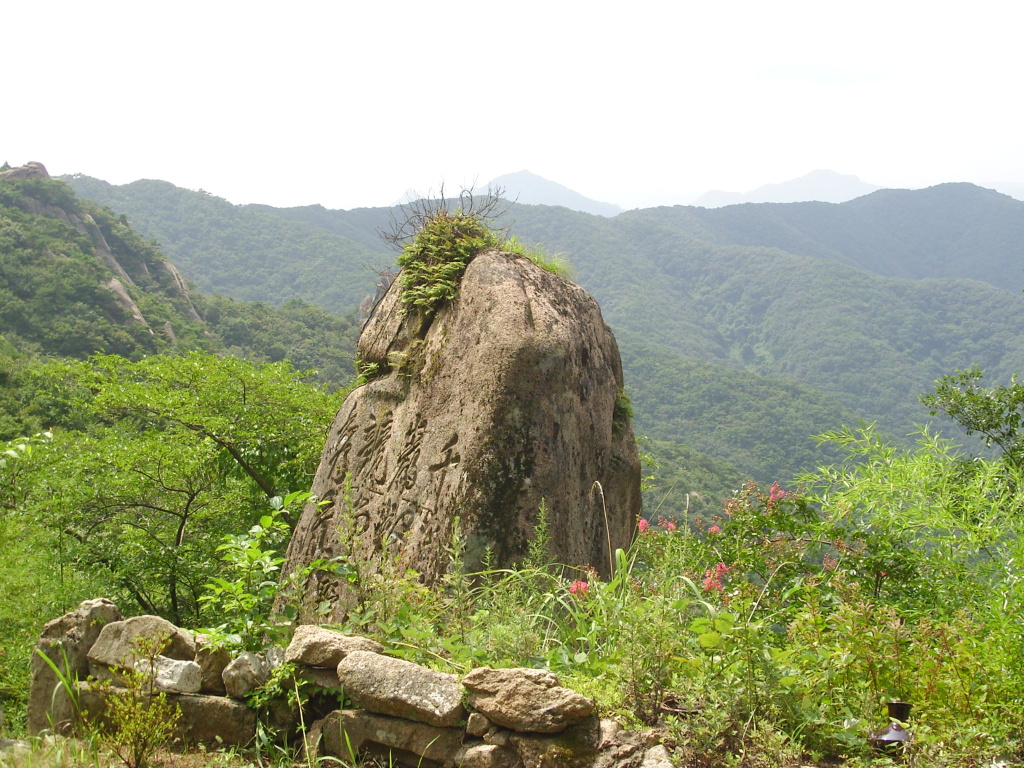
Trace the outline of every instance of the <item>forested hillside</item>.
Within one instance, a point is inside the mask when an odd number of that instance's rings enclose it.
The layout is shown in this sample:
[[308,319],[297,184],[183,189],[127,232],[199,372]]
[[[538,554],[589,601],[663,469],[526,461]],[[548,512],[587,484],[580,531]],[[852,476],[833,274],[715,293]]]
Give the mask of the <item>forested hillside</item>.
[[206,193],[184,190],[162,181],[139,181],[119,188],[98,180],[80,176],[67,179],[78,194],[127,215],[135,229],[158,241],[163,252],[201,291],[221,293],[238,299],[279,304],[292,298],[312,301],[340,315],[352,312],[376,279],[376,271],[394,262],[394,256],[384,251],[374,226],[387,220],[379,215],[337,232],[320,225],[286,220],[265,206],[236,206]]
[[663,222],[684,233],[691,233],[716,244],[773,247],[795,254],[833,259],[880,275],[910,278],[971,278],[1005,288],[1024,289],[1024,268],[1020,264],[1020,244],[1024,239],[1024,203],[1008,196],[966,183],[951,183],[920,190],[883,189],[841,204],[810,202],[783,204],[742,204],[713,209],[681,206],[629,212],[624,217]]
[[[809,436],[863,418],[902,440],[930,416],[917,399],[941,375],[977,364],[996,382],[1024,368],[1024,279],[1020,243],[1024,242],[1024,203],[969,184],[949,184],[922,190],[882,190],[846,203],[751,204],[712,209],[681,206],[632,211],[608,219],[555,207],[511,205],[501,223],[524,241],[566,258],[574,269],[574,279],[594,294],[620,342],[639,432],[655,440],[681,442],[764,482],[787,478],[825,458]],[[276,303],[295,296],[321,303],[333,312],[351,311],[360,298],[373,292],[377,269],[394,262],[377,235],[394,211],[385,208],[334,212],[318,206],[279,210],[266,206],[234,206],[204,193],[185,191],[160,182],[140,182],[120,187],[77,176],[71,184],[128,216],[178,258],[187,276],[201,284],[212,279],[223,293]],[[262,286],[243,266],[252,262],[255,275],[284,250],[293,258]],[[303,249],[319,242],[319,238],[341,238],[328,259]],[[264,237],[253,238],[248,227],[257,219]]]
[[289,360],[300,369],[316,369],[319,380],[337,387],[353,377],[352,352],[358,330],[354,316],[335,316],[300,298],[275,303],[247,303],[217,295],[204,295],[189,289],[180,273],[153,242],[137,234],[125,216],[78,196],[63,182],[49,178],[41,167],[0,177],[0,340],[0,440],[54,426],[58,415],[43,399],[37,370],[52,358],[85,358],[99,351],[136,360],[149,355],[197,350],[234,353],[251,360],[271,362]]
[[[288,492],[307,490],[331,419],[354,372],[352,352],[358,327],[353,316],[339,317],[297,298],[276,306],[193,292],[155,244],[139,235],[122,215],[77,195],[63,182],[49,178],[41,164],[0,171],[0,545],[5,553],[0,591],[0,706],[7,709],[7,729],[24,728],[28,666],[33,644],[45,622],[100,594],[115,599],[131,613],[151,613],[197,623],[202,593],[220,567],[223,537],[248,531]],[[278,541],[289,529],[282,519],[272,531]]]

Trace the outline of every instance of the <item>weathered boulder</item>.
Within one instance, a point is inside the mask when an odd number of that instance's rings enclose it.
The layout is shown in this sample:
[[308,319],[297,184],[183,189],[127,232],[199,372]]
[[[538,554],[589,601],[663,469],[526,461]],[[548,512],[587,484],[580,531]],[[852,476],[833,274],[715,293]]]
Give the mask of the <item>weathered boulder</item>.
[[591,768],[601,745],[601,726],[597,715],[592,715],[555,734],[523,733],[510,733],[506,747],[518,754],[526,768],[546,768],[550,766],[559,766],[559,768]]
[[42,178],[47,179],[51,178],[47,171],[42,163],[35,161],[30,161],[23,166],[11,168],[0,172],[0,178],[13,179]]
[[227,695],[238,699],[242,699],[267,682],[270,678],[271,668],[266,659],[260,655],[247,651],[243,651],[225,667],[222,676]]
[[560,685],[557,677],[549,671],[525,668],[507,669],[493,669],[485,667],[472,670],[461,682],[469,692],[468,703],[495,724],[523,733],[558,733],[592,715],[594,711],[594,701]]
[[[623,382],[618,347],[595,302],[583,289],[511,253],[491,251],[480,254],[468,265],[456,298],[428,321],[403,309],[400,279],[394,281],[362,331],[357,355],[381,374],[348,395],[331,428],[311,491],[327,505],[307,504],[287,551],[286,574],[319,558],[353,554],[370,564],[386,545],[404,551],[406,562],[432,584],[445,572],[455,516],[461,519],[468,568],[478,566],[489,548],[495,566],[505,566],[526,555],[544,501],[552,540],[551,556],[569,565],[589,565],[609,575],[613,549],[628,547],[640,512],[640,463],[628,417],[620,401]],[[342,580],[319,573],[308,600],[346,601]]]
[[226,695],[226,690],[222,677],[224,669],[229,665],[232,659],[230,653],[224,648],[213,645],[210,636],[201,633],[195,635],[196,649],[195,661],[200,666],[201,674],[201,681],[200,692],[215,695]]
[[140,644],[153,643],[156,653],[172,659],[191,661],[195,659],[195,642],[191,633],[177,627],[161,617],[145,615],[106,624],[88,653],[89,673],[98,679],[117,679],[112,671],[132,669],[140,657]]
[[291,641],[285,652],[284,661],[308,667],[328,667],[336,669],[338,665],[350,652],[358,650],[380,653],[385,649],[381,644],[369,638],[348,635],[316,625],[299,625],[295,630]]
[[147,675],[152,674],[154,683],[157,690],[166,692],[187,693],[196,693],[200,692],[202,674],[200,666],[196,662],[170,658],[163,656],[158,656],[151,662],[142,658],[135,663],[135,670]]
[[[257,713],[244,704],[228,697],[187,694],[167,693],[167,701],[178,708],[180,715],[175,725],[175,739],[187,744],[203,744],[213,746],[246,746],[256,734]],[[110,696],[127,695],[127,690],[112,686],[108,687],[81,682],[78,686],[78,697],[81,711],[91,724],[107,724],[107,701]]]
[[456,675],[437,672],[410,662],[366,651],[354,651],[346,656],[338,666],[338,676],[346,694],[355,706],[372,712],[429,724],[438,727],[455,726],[467,716],[462,703],[463,690]]
[[338,710],[329,714],[322,723],[321,753],[348,760],[352,757],[351,752],[383,758],[385,765],[398,765],[426,768],[437,766],[448,768],[453,765],[460,750],[463,732],[456,728],[443,728],[359,710]]
[[[88,653],[107,624],[121,621],[121,613],[115,604],[108,600],[101,598],[83,601],[77,609],[47,623],[36,646],[58,669],[68,679],[85,679],[89,672]],[[75,715],[73,705],[57,674],[38,653],[33,653],[30,663],[30,687],[27,714],[29,734],[36,734],[51,728],[61,733],[72,724]]]

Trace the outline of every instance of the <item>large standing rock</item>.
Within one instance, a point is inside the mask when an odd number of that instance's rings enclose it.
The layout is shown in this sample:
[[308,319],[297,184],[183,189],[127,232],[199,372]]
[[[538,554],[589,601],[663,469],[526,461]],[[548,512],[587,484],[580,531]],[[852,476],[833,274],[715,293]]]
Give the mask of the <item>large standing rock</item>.
[[[82,602],[77,609],[49,622],[44,628],[36,648],[56,665],[61,674],[70,682],[76,678],[83,680],[88,676],[88,653],[106,624],[120,621],[121,614],[116,605],[108,600],[100,598]],[[30,662],[31,675],[27,717],[29,734],[36,734],[51,727],[59,732],[72,725],[75,717],[73,705],[57,674],[39,654],[34,653]]]
[[[618,347],[595,302],[583,289],[511,253],[488,251],[475,258],[466,269],[457,297],[427,322],[414,312],[406,314],[400,298],[401,279],[396,279],[364,329],[357,350],[360,358],[384,374],[349,393],[331,428],[312,490],[327,506],[306,505],[287,552],[286,573],[320,558],[350,553],[370,563],[388,541],[431,584],[445,572],[454,519],[458,515],[467,541],[467,566],[476,567],[490,547],[495,567],[508,565],[526,554],[543,501],[547,507],[554,558],[569,565],[589,565],[608,575],[612,550],[628,546],[640,512],[640,465],[629,419],[617,403],[623,384]],[[322,576],[311,599],[344,600],[341,581]]]

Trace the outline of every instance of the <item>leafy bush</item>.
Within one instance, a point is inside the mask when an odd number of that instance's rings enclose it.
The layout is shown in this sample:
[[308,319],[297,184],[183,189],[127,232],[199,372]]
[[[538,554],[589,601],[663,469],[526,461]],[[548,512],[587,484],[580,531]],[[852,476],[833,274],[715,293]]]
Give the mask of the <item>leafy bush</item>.
[[166,694],[156,690],[156,660],[167,641],[167,637],[136,638],[136,649],[140,659],[135,668],[122,674],[122,687],[97,684],[105,693],[105,709],[101,723],[93,723],[102,744],[115,753],[128,768],[145,768],[156,750],[170,741],[175,731],[180,714],[179,706],[168,701]]
[[898,452],[869,429],[827,436],[846,451],[847,460],[806,478],[801,492],[746,485],[716,515],[687,524],[668,518],[642,521],[632,547],[616,552],[613,578],[602,582],[591,569],[571,569],[548,560],[543,514],[531,555],[516,568],[461,573],[458,534],[452,544],[452,568],[442,594],[421,588],[413,572],[389,580],[390,588],[367,591],[362,606],[347,617],[346,628],[374,635],[411,660],[459,673],[477,665],[545,667],[557,672],[566,684],[597,699],[603,711],[635,723],[658,726],[685,765],[705,766],[781,766],[824,758],[863,766],[873,760],[866,738],[885,724],[885,701],[901,699],[913,702],[911,757],[923,765],[962,765],[1003,754],[1024,754],[1024,645],[1020,523],[1024,502],[1012,464],[979,460],[966,463],[948,445],[924,433],[917,451]]
[[[205,585],[205,592],[200,598],[205,616],[220,618],[222,623],[204,630],[213,637],[213,644],[238,650],[260,651],[269,642],[281,641],[297,615],[296,607],[307,579],[315,571],[333,572],[338,567],[336,562],[319,559],[289,575],[287,579],[279,579],[280,568],[286,559],[281,555],[292,532],[282,517],[293,504],[300,505],[310,498],[310,493],[296,492],[283,498],[275,497],[270,500],[272,512],[264,516],[243,535],[226,535],[217,550],[221,555],[223,577],[215,577]],[[275,613],[275,602],[284,602],[279,613]]]

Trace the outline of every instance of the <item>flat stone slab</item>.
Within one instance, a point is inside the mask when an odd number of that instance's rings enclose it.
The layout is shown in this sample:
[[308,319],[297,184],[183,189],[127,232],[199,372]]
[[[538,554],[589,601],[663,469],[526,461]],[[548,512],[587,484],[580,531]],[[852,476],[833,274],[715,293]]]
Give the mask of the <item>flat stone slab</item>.
[[404,718],[438,727],[457,726],[467,715],[462,700],[464,691],[456,675],[437,672],[410,662],[365,651],[356,651],[349,654],[338,666],[338,679],[355,706],[375,713]]
[[469,692],[468,703],[494,723],[521,733],[558,733],[592,715],[595,707],[592,700],[560,685],[557,677],[549,671],[525,668],[507,669],[493,669],[486,667],[472,670],[461,682]]
[[377,653],[383,652],[384,648],[381,644],[371,639],[360,636],[347,635],[340,632],[315,625],[301,625],[296,628],[291,641],[285,652],[284,661],[310,667],[336,668],[341,661],[351,652],[359,650]]
[[456,728],[443,728],[359,710],[339,710],[329,714],[322,722],[321,752],[348,761],[354,754],[366,753],[384,758],[400,765],[423,768],[452,768],[461,749],[463,731]]
[[[210,746],[247,746],[256,735],[257,713],[242,703],[228,697],[169,693],[166,699],[179,707],[181,714],[174,737],[188,745],[202,744]],[[81,682],[78,686],[78,695],[81,713],[93,723],[105,723],[106,700],[109,695],[126,692],[116,687],[105,688]]]

